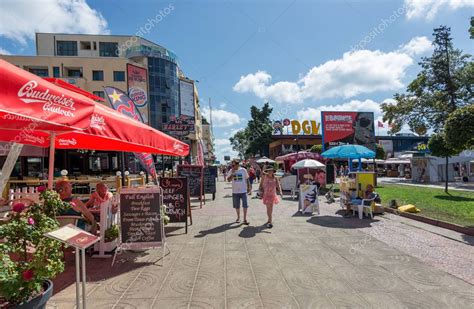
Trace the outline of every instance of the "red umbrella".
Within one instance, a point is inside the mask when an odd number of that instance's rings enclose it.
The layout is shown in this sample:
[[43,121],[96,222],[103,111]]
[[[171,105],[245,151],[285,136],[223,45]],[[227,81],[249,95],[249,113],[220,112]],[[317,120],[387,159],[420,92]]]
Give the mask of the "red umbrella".
[[176,156],[186,156],[189,152],[189,146],[182,142],[144,124],[129,118],[82,95],[54,85],[32,74],[22,70],[0,59],[0,85],[5,85],[5,90],[0,95],[0,116],[7,120],[0,123],[0,140],[42,147],[50,147],[50,162],[48,187],[52,186],[54,156],[54,148],[69,149],[114,150],[116,151],[143,152]]
[[0,83],[1,87],[0,96],[0,129],[18,129],[22,130],[28,127],[38,130],[53,131],[68,131],[76,129],[83,129],[89,127],[90,117],[94,110],[96,104],[91,100],[87,99],[72,92],[52,84],[33,74],[25,71],[5,61],[0,59]]

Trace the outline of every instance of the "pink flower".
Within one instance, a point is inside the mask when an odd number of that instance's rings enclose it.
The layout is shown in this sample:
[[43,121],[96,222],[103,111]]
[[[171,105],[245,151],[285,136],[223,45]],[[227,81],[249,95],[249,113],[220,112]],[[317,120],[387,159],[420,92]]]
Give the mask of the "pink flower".
[[73,207],[73,209],[76,205],[76,203],[74,202],[70,202],[71,207]]
[[34,271],[31,269],[29,269],[25,271],[22,274],[22,276],[23,280],[28,281],[32,280],[34,277]]
[[46,187],[44,186],[41,186],[37,187],[37,192],[40,193],[44,192],[46,189]]
[[35,223],[34,219],[31,217],[30,216],[27,220],[28,224],[30,225],[34,225]]
[[12,211],[19,213],[21,213],[25,208],[25,204],[21,203],[17,203],[12,206]]

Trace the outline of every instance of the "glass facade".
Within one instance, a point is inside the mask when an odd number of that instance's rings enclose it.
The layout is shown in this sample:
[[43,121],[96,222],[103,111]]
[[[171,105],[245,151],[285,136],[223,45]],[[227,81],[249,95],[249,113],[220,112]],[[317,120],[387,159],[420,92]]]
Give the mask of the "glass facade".
[[102,57],[118,57],[119,53],[118,52],[118,43],[114,42],[99,42],[99,55]]
[[57,55],[60,56],[77,56],[78,54],[77,42],[75,41],[58,41],[56,42],[57,50]]
[[149,90],[150,117],[150,122],[151,126],[158,129],[162,129],[163,124],[169,121],[169,116],[174,115],[179,115],[179,89],[178,68],[177,64],[169,60],[156,57],[148,57]]

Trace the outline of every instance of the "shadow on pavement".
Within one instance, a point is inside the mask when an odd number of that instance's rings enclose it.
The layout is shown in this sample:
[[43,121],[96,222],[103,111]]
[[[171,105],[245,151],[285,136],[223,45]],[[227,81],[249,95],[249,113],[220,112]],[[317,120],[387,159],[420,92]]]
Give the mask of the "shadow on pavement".
[[240,233],[239,232],[239,237],[246,238],[250,238],[255,237],[257,233],[269,233],[269,232],[265,230],[269,229],[264,225],[260,226],[248,226],[244,227]]
[[238,223],[228,223],[212,228],[213,229],[199,231],[199,234],[194,236],[196,238],[201,238],[206,236],[207,235],[212,234],[216,234],[225,232],[225,231],[233,229],[238,228],[242,225],[242,223],[236,224]]
[[373,223],[380,221],[376,219],[372,219],[365,217],[362,220],[357,217],[352,217],[344,218],[346,217],[324,216],[313,216],[307,220],[307,222],[324,227],[333,228],[345,228],[349,229],[371,227]]

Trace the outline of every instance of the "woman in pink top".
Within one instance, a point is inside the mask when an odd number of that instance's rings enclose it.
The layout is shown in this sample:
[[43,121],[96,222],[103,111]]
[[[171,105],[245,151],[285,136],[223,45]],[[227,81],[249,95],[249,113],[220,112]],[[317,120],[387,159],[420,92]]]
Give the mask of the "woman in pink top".
[[273,227],[272,220],[273,205],[279,203],[279,199],[277,193],[281,195],[281,189],[279,181],[274,174],[274,170],[271,166],[264,171],[266,172],[260,184],[260,190],[262,197],[263,204],[265,204],[267,208],[268,221],[266,225],[269,229]]

